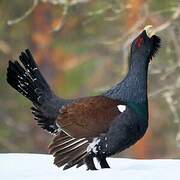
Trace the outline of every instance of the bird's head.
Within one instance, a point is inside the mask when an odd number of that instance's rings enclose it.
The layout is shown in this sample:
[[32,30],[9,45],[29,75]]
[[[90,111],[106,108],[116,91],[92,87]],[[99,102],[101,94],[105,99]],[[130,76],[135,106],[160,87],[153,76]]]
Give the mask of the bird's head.
[[148,62],[153,58],[160,47],[160,41],[161,41],[159,37],[155,35],[155,31],[151,25],[149,25],[144,28],[144,29],[132,43],[131,46],[131,58],[132,56],[137,57],[135,58],[139,60],[137,61],[146,60]]

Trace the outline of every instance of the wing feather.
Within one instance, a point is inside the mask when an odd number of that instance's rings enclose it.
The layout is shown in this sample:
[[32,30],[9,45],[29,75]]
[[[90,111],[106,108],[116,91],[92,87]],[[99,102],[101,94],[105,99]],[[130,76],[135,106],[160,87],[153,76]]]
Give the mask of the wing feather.
[[59,115],[56,122],[62,130],[53,140],[49,147],[49,151],[55,157],[54,162],[58,167],[64,166],[63,170],[70,168],[74,166],[79,167],[84,164],[84,160],[88,153],[87,148],[94,138],[99,136],[104,133],[106,133],[114,119],[121,113],[117,106],[124,103],[119,101],[108,98],[104,96],[95,96],[93,97],[83,98],[78,100],[73,103],[63,107],[59,111]]
[[121,113],[118,109],[117,106],[122,103],[119,102],[121,101],[114,100],[104,96],[95,96],[93,97],[83,98],[76,102],[64,107],[60,111],[60,113],[57,119],[57,122],[60,126],[66,132],[70,135],[76,138],[86,138],[99,136],[101,133],[105,133],[108,129],[115,118],[117,116]]

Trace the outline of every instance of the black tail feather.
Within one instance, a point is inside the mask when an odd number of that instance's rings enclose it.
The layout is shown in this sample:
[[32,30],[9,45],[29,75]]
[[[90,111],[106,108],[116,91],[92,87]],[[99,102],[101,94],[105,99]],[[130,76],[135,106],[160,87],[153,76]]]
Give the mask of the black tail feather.
[[48,117],[45,116],[43,112],[42,112],[38,109],[34,107],[31,107],[32,113],[33,114],[35,118],[34,118],[37,122],[37,123],[41,128],[45,129],[49,132],[52,133],[56,133],[58,132],[58,128],[55,122],[54,118]]
[[38,87],[42,90],[45,90],[51,92],[51,91],[48,84],[47,84],[46,80],[45,80],[40,72],[40,71],[36,63],[35,62],[34,58],[32,56],[31,52],[27,49],[24,53],[23,51],[19,57],[20,60],[24,66],[26,70],[31,77],[36,86],[40,86]]
[[57,132],[58,127],[57,126],[55,122],[59,109],[63,104],[65,102],[61,100],[62,99],[56,97],[51,90],[48,84],[42,75],[30,51],[31,50],[26,49],[24,53],[23,51],[19,57],[19,58],[22,64],[21,64],[17,61],[11,62],[13,61],[9,61],[9,65],[7,69],[7,82],[15,89],[20,93],[31,101],[35,107],[32,107],[32,111],[38,124],[39,125],[44,129],[48,130],[49,132],[53,133]]
[[34,84],[32,79],[31,78],[25,70],[17,61],[13,62],[9,61],[9,66],[7,70],[7,82],[14,88],[19,92],[30,100],[35,104],[39,105],[38,101],[37,100],[37,95],[34,91],[36,88],[35,84]]
[[13,61],[9,61],[9,66],[7,70],[7,80],[10,85],[30,100],[36,105],[40,105],[51,98],[52,94],[52,92],[49,86],[46,81],[43,77],[30,51],[31,50],[26,49],[24,53],[23,51],[19,57],[19,58],[23,66],[18,63],[20,62],[16,61],[12,62]]

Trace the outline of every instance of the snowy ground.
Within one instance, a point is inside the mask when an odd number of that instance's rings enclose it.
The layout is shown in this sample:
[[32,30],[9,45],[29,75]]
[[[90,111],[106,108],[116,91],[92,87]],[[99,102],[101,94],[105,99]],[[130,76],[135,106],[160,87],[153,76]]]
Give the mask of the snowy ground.
[[86,167],[82,167],[78,169],[74,168],[64,171],[60,169],[53,165],[53,157],[49,155],[27,154],[0,154],[0,179],[3,180],[82,180],[80,179],[89,180],[123,180],[180,180],[180,160],[141,160],[123,159],[119,159],[109,158],[108,161],[112,169],[107,169],[95,171],[85,171]]

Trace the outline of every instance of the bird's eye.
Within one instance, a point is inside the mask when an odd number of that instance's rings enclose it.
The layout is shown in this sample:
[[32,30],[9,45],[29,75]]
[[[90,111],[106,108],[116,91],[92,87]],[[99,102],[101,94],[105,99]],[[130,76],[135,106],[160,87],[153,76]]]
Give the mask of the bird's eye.
[[136,47],[139,48],[143,45],[144,41],[144,38],[140,36],[140,37],[137,38],[136,43]]

